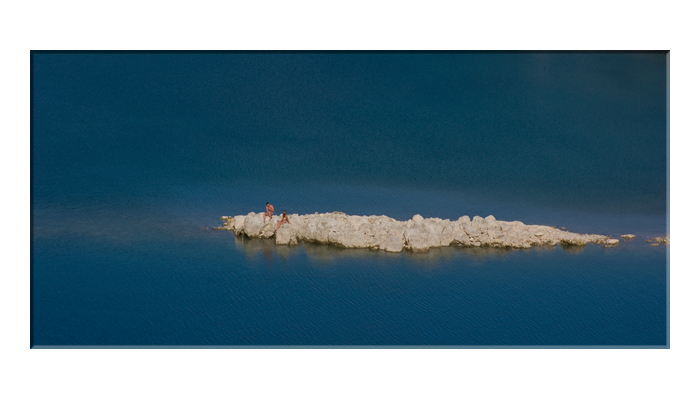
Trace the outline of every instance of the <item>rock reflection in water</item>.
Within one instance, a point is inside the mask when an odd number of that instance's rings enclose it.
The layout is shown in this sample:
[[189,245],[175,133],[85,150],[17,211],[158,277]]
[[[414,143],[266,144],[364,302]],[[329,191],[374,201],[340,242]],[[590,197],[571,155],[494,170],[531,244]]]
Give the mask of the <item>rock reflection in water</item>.
[[[253,239],[242,236],[232,236],[236,249],[243,252],[247,259],[264,259],[266,263],[271,264],[278,260],[287,261],[294,257],[304,256],[318,265],[331,265],[341,260],[355,260],[360,263],[377,264],[392,260],[404,260],[424,268],[437,268],[441,263],[449,261],[457,257],[466,257],[477,262],[497,257],[501,258],[510,256],[515,253],[521,253],[553,251],[558,246],[540,246],[529,249],[517,249],[490,247],[469,247],[455,246],[431,248],[430,252],[412,252],[390,253],[378,250],[362,249],[350,249],[324,244],[303,242],[294,246],[282,246],[276,245],[274,239]],[[561,246],[566,251],[572,253],[581,253],[587,246]]]
[[234,235],[232,239],[234,241],[236,249],[243,252],[243,253],[247,259],[257,259],[261,257],[264,259],[266,264],[270,265],[274,263],[278,260],[286,261],[294,250],[293,248],[281,248],[275,244],[274,240],[266,239],[252,239]]
[[576,254],[582,253],[585,249],[586,246],[580,246],[564,244],[561,244],[562,249],[567,253]]

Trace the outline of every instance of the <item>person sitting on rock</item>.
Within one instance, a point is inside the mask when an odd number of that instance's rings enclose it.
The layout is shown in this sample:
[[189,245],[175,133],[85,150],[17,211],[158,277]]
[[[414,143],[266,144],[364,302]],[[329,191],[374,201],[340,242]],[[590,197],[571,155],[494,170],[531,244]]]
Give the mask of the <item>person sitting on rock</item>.
[[281,225],[285,223],[289,223],[289,220],[285,210],[284,209],[281,220],[279,221],[275,230],[275,232],[279,229]]
[[269,217],[270,219],[271,220],[274,214],[274,208],[268,201],[266,204],[266,211],[263,217],[263,221],[265,224],[266,217]]

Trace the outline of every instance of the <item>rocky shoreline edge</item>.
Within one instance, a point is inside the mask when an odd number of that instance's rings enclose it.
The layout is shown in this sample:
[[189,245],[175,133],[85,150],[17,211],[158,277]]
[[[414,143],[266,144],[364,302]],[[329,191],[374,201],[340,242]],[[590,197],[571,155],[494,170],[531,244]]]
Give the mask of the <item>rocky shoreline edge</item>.
[[[471,218],[465,215],[454,221],[432,218],[424,218],[418,214],[408,221],[399,221],[386,216],[365,216],[349,215],[338,211],[330,213],[319,213],[303,215],[293,214],[289,215],[289,223],[284,224],[275,232],[280,216],[275,216],[263,224],[263,213],[250,213],[246,215],[230,216],[222,216],[223,226],[213,229],[228,230],[252,238],[274,238],[277,245],[293,245],[303,242],[328,244],[346,248],[365,248],[397,253],[402,251],[425,252],[434,247],[458,246],[471,247],[493,247],[523,249],[538,246],[563,244],[564,245],[583,246],[590,243],[612,247],[619,244],[619,240],[603,235],[575,233],[549,226],[535,225],[527,225],[519,221],[498,221],[491,215],[484,218],[477,216]],[[663,237],[658,242],[665,244],[669,243],[668,237]],[[635,235],[622,235],[631,240]]]

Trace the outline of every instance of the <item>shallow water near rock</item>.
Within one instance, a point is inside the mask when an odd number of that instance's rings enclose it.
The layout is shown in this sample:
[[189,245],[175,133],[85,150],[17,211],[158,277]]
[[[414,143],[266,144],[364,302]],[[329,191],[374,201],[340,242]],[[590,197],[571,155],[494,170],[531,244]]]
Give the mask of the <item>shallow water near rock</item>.
[[[36,346],[263,346],[421,346],[570,346],[667,347],[668,245],[652,246],[645,240],[668,234],[666,210],[665,56],[656,54],[535,53],[451,54],[235,54],[62,54],[42,53],[33,55],[32,210],[32,343]],[[551,246],[517,250],[449,247],[432,249],[427,253],[394,253],[302,243],[296,246],[276,246],[273,240],[247,239],[217,229],[221,216],[262,212],[268,200],[280,212],[307,214],[341,211],[353,215],[385,215],[404,222],[414,215],[454,220],[464,215],[566,228],[569,232],[637,236],[616,246]]]

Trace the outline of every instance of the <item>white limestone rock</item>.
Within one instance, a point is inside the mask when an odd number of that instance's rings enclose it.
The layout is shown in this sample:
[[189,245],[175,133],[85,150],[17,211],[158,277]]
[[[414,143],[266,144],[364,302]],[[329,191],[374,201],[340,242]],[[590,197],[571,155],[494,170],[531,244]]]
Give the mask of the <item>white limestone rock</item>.
[[270,238],[275,235],[275,231],[278,221],[282,218],[277,216],[273,216],[272,219],[266,219],[266,221],[262,229],[260,236],[264,238]]
[[395,235],[391,235],[379,245],[378,249],[390,252],[395,252],[397,253],[402,251],[404,247],[404,242],[403,238]]
[[667,235],[665,236],[654,237],[653,240],[659,243],[666,245],[670,244],[670,236]]
[[292,245],[297,244],[297,240],[294,228],[289,224],[282,224],[275,234],[275,240],[276,244],[283,245]]
[[458,244],[464,246],[470,246],[471,242],[470,237],[465,230],[463,225],[456,224],[453,229],[453,233],[454,241]]
[[[472,247],[485,246],[511,248],[528,248],[534,245],[553,245],[560,244],[582,246],[590,242],[614,247],[620,240],[601,235],[577,234],[547,226],[535,225],[526,225],[519,221],[498,221],[491,215],[485,218],[475,216],[471,219],[467,216],[460,217],[457,221],[444,220],[437,218],[424,218],[417,214],[409,221],[399,221],[386,216],[363,216],[349,215],[339,212],[305,215],[289,214],[289,223],[285,223],[275,232],[280,216],[275,216],[263,224],[263,213],[250,213],[244,216],[222,217],[223,227],[219,228],[232,231],[236,234],[259,238],[275,238],[276,243],[282,245],[292,245],[302,241],[332,244],[340,247],[377,249],[389,252],[401,252],[404,248],[410,251],[419,252],[429,251],[430,247],[443,247],[453,245]],[[668,242],[667,237],[658,242]]]
[[470,224],[471,222],[469,216],[465,215],[461,217],[456,221],[459,224]]
[[263,221],[263,217],[264,213],[255,213],[251,212],[244,218],[243,231],[247,236],[252,237],[260,237],[264,226]]
[[371,237],[366,232],[360,231],[335,231],[335,230],[329,233],[329,243],[337,245],[341,247],[350,248],[369,248],[371,243]]
[[236,216],[231,219],[230,224],[230,225],[235,233],[238,234],[243,230],[244,226],[244,221],[245,217],[243,216]]
[[406,244],[406,249],[417,252],[425,252],[429,250],[431,242],[429,235],[430,233],[424,224],[419,226],[414,226],[407,228],[404,232],[404,240]]

